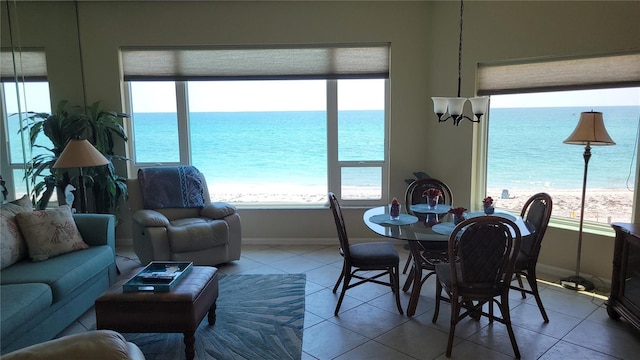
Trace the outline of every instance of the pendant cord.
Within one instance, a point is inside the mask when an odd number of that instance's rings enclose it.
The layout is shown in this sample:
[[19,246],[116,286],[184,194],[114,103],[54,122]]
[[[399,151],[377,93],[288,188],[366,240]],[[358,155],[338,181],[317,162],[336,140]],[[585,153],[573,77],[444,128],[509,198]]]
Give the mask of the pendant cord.
[[460,2],[460,12],[459,33],[459,37],[458,60],[458,80],[457,97],[461,97],[461,84],[462,62],[462,55],[463,33],[463,16],[464,6],[462,0]]

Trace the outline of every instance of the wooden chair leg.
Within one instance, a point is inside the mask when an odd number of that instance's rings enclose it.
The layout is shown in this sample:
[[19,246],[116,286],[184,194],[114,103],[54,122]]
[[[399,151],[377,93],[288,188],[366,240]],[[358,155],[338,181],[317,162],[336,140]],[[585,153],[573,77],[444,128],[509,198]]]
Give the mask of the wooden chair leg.
[[390,277],[390,281],[392,285],[392,291],[395,295],[395,298],[398,310],[401,315],[403,315],[404,314],[400,300],[399,275],[399,267],[393,267],[391,270]]
[[436,280],[436,292],[435,305],[434,312],[432,320],[432,323],[436,323],[439,313],[440,303],[442,294],[442,286],[438,280]]
[[337,289],[339,286],[344,276],[345,270],[345,266],[347,265],[343,263],[343,267],[339,277],[333,289],[333,293],[336,293]]
[[344,281],[339,299],[336,306],[334,313],[337,316],[343,300],[351,279],[351,272],[347,272],[343,274],[344,276]]
[[406,279],[402,289],[403,292],[407,292],[411,287],[412,284],[414,280],[414,268],[412,267]]
[[452,349],[455,333],[455,329],[458,319],[461,308],[460,304],[458,302],[458,296],[451,296],[450,302],[451,304],[451,313],[450,326],[447,345],[446,354],[447,357],[451,357]]
[[542,303],[537,284],[537,278],[535,273],[535,269],[530,269],[527,273],[527,280],[530,286],[537,304],[545,323],[549,323],[549,319]]
[[[522,290],[524,287],[524,285],[522,279],[522,273],[518,273],[520,272],[516,273],[516,278],[519,286]],[[526,299],[526,295],[525,291],[521,291],[521,293],[522,299]]]
[[402,272],[405,275],[413,259],[413,255],[410,252]]
[[499,304],[500,309],[504,322],[507,327],[507,329],[514,353],[516,359],[520,359],[521,356],[519,350],[515,337],[512,326],[510,317],[510,313],[508,299],[508,292],[506,292],[501,296],[501,300]]

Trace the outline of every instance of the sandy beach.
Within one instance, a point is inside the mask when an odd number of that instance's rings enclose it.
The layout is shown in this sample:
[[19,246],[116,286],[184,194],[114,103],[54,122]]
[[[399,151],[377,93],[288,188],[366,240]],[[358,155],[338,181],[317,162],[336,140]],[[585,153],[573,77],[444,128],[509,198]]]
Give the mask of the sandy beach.
[[[259,199],[262,204],[314,204],[322,204],[327,202],[327,195],[323,187],[311,187],[287,184],[281,184],[272,188],[250,187],[233,185],[221,186],[214,189],[210,188],[211,198],[215,201],[225,201],[238,204],[250,204]],[[631,218],[633,192],[625,189],[587,189],[585,204],[585,220],[602,223],[619,222],[629,222]],[[581,189],[553,190],[553,189],[546,190],[553,198],[553,216],[579,219],[580,213]],[[528,198],[538,191],[534,190],[509,190],[509,198],[501,198],[503,189],[488,189],[487,196],[493,197],[497,208],[519,211]],[[348,189],[351,198],[355,199],[373,197],[379,195],[376,189],[359,188]]]
[[[631,218],[633,199],[633,192],[625,189],[587,189],[585,200],[585,211],[584,216],[586,221],[590,221],[602,223],[621,222],[629,222]],[[555,216],[579,219],[582,189],[568,190],[550,190],[545,191],[550,194],[553,200],[553,215]],[[510,198],[506,199],[501,198],[502,193],[502,189],[488,189],[488,196],[492,196],[495,200],[495,206],[499,208],[514,209],[521,209],[523,205],[530,196],[537,192],[532,190],[513,190],[509,192]]]

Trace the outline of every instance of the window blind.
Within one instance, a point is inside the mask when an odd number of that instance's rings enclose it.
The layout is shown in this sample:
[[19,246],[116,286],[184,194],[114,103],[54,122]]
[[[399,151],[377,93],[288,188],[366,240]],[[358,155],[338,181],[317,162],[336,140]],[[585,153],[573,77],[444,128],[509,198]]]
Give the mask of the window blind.
[[586,57],[549,60],[539,60],[514,63],[480,63],[478,67],[478,95],[487,95],[565,90],[577,90],[610,87],[627,87],[640,85],[640,53],[625,53]]
[[[23,49],[14,53],[11,49],[3,48],[0,51],[0,82],[12,82],[16,81],[16,74],[19,81],[47,81],[47,76],[46,57],[43,49]],[[15,67],[14,65],[15,58]]]
[[348,45],[257,47],[252,48],[230,47],[220,48],[216,47],[164,48],[136,48],[126,47],[121,49],[124,81],[170,80],[175,81],[200,80],[279,80],[296,79],[389,78],[389,44],[384,44]]

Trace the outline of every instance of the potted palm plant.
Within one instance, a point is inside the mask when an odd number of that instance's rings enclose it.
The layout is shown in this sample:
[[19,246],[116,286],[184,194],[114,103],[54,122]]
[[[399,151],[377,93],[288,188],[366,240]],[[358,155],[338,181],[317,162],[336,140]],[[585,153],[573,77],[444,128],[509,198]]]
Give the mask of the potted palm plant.
[[[32,192],[36,200],[36,206],[41,209],[46,207],[54,190],[58,190],[58,199],[62,200],[65,196],[59,196],[68,184],[73,183],[74,179],[70,177],[68,169],[57,169],[53,167],[69,140],[80,138],[86,139],[90,142],[110,161],[109,165],[86,169],[86,174],[91,184],[97,213],[117,213],[119,201],[122,197],[127,195],[126,179],[117,175],[113,164],[113,160],[126,161],[125,157],[115,155],[113,151],[117,137],[127,142],[127,137],[119,119],[130,116],[127,114],[102,110],[98,101],[87,107],[69,106],[68,101],[62,100],[56,107],[55,111],[50,114],[46,113],[31,113],[29,117],[30,122],[23,130],[28,130],[32,152],[38,153],[30,160],[26,176],[34,184]],[[40,140],[42,134],[52,143],[44,145]]]

